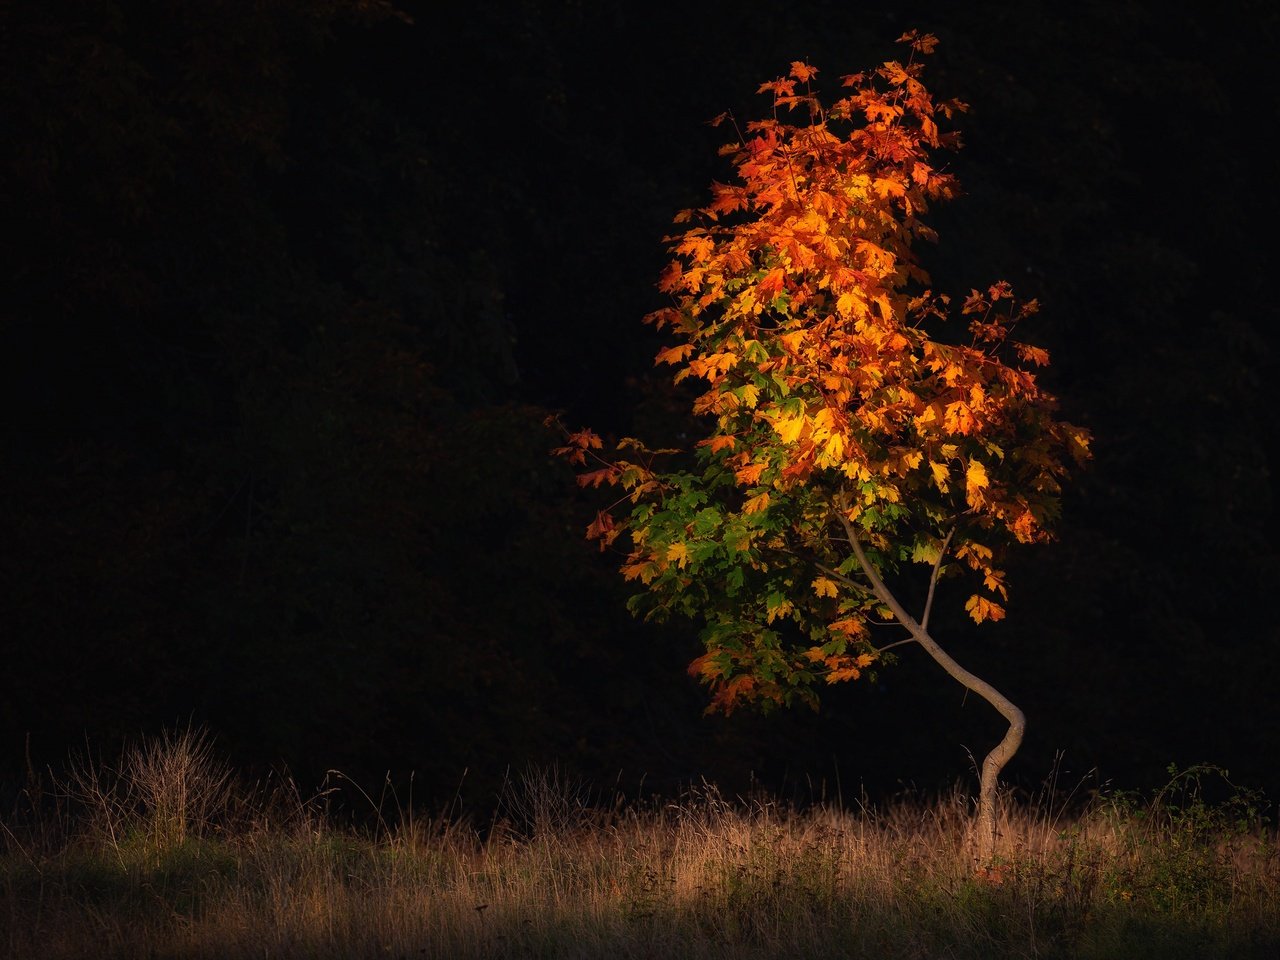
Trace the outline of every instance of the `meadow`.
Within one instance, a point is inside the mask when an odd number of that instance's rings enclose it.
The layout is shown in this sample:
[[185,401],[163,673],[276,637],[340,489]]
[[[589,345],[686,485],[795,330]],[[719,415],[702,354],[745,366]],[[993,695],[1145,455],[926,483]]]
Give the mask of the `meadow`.
[[0,821],[0,956],[46,960],[69,958],[406,958],[902,958],[1266,958],[1280,957],[1280,849],[1262,797],[1233,786],[1216,767],[1172,770],[1166,787],[1147,795],[1051,786],[1032,796],[1005,794],[1001,799],[1000,854],[991,865],[974,866],[967,841],[971,807],[964,792],[876,804],[846,799],[794,807],[764,797],[726,798],[711,784],[692,785],[677,797],[627,801],[602,795],[552,768],[513,776],[492,818],[479,825],[459,816],[421,814],[386,790],[372,794],[340,776],[310,794],[285,777],[249,786],[240,782],[201,732],[185,731],[139,742],[113,760],[81,758],[55,774],[33,772]]

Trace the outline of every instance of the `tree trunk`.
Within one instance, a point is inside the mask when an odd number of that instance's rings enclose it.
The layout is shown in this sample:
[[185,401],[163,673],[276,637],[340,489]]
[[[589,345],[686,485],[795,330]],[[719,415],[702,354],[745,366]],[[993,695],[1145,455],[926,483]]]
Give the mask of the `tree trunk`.
[[1022,711],[1005,696],[991,685],[963,668],[936,643],[924,628],[913,620],[909,623],[904,622],[914,637],[946,672],[968,689],[983,697],[1010,723],[1003,739],[986,755],[981,767],[976,832],[976,859],[980,865],[987,865],[994,857],[996,834],[996,797],[999,775],[1020,746],[1025,730],[1025,717]]
[[[987,682],[968,671],[959,664],[936,643],[924,626],[908,613],[888,589],[866,556],[852,526],[841,512],[840,517],[857,558],[876,595],[908,630],[912,636],[948,674],[969,690],[984,698],[1009,722],[1009,727],[1001,741],[986,755],[981,768],[975,843],[975,858],[979,866],[986,866],[994,858],[996,835],[996,798],[999,775],[1021,744],[1026,725],[1024,713],[1004,695]],[[935,567],[935,577],[939,567]]]

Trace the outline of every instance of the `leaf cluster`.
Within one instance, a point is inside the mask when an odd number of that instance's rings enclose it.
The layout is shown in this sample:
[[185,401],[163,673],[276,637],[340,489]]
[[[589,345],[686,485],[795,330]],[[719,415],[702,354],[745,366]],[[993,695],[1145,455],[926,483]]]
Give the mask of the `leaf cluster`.
[[[736,172],[731,182],[713,184],[709,204],[676,215],[684,231],[667,238],[673,258],[658,282],[672,302],[645,319],[676,339],[655,360],[675,367],[674,380],[705,383],[692,408],[709,423],[690,463],[659,468],[664,454],[628,437],[609,455],[592,431],[575,432],[558,452],[585,468],[579,483],[619,487],[622,497],[598,514],[586,533],[604,549],[626,534],[622,574],[646,589],[632,599],[632,609],[652,617],[676,613],[703,618],[705,651],[689,669],[714,687],[713,707],[729,710],[739,701],[815,703],[817,686],[857,678],[888,649],[872,639],[871,626],[894,619],[874,592],[855,539],[878,575],[912,562],[931,565],[930,596],[939,576],[968,572],[981,584],[965,605],[975,622],[1002,619],[1007,591],[996,553],[1005,543],[1045,541],[1060,511],[1061,480],[1088,455],[1089,433],[1055,418],[1056,402],[1036,378],[1049,353],[1012,335],[1038,308],[1036,301],[1019,302],[1004,281],[973,291],[955,309],[949,296],[935,295],[911,248],[915,240],[936,238],[920,216],[959,189],[934,156],[960,142],[936,123],[965,109],[958,101],[936,102],[924,86],[916,56],[933,50],[934,37],[908,33],[911,58],[842,78],[843,96],[826,106],[814,87],[818,69],[797,60],[787,75],[759,87],[773,99],[771,115],[734,129],[738,137],[721,148]],[[968,339],[949,330],[957,311]]]

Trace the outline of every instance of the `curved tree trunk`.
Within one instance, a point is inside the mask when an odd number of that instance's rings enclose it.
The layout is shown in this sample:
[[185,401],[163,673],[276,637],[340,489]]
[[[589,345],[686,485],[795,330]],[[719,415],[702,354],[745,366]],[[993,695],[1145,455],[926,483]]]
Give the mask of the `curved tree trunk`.
[[[969,690],[984,698],[1009,722],[1006,734],[984,759],[981,770],[976,831],[976,859],[981,866],[989,863],[994,856],[996,833],[995,803],[999,774],[1021,745],[1026,725],[1024,713],[1010,700],[990,684],[962,667],[934,641],[924,625],[910,615],[888,589],[866,556],[851,524],[841,511],[840,518],[856,556],[876,595],[908,630],[912,636],[948,674]],[[935,581],[942,557],[935,569]],[[931,581],[930,598],[934,586]]]
[[990,684],[963,668],[940,647],[921,626],[913,622],[905,624],[919,643],[947,673],[967,688],[987,700],[1010,723],[1005,736],[986,756],[981,767],[976,832],[976,856],[980,863],[987,864],[994,856],[996,834],[995,801],[999,775],[1021,744],[1025,730],[1025,717],[1022,711],[1004,695]]

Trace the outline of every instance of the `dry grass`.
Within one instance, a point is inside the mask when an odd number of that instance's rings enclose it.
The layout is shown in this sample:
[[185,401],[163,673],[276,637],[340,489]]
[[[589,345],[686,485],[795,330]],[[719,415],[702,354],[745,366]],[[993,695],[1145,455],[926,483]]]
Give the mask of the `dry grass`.
[[203,739],[189,732],[147,745],[110,768],[79,765],[34,815],[13,817],[0,828],[0,954],[16,958],[675,958],[1257,957],[1280,956],[1280,864],[1275,837],[1238,798],[1210,805],[1187,776],[1178,795],[1096,802],[1070,818],[1048,798],[1002,809],[1002,856],[986,874],[976,874],[967,852],[968,804],[960,795],[927,804],[899,803],[883,808],[789,810],[766,801],[728,802],[706,785],[668,804],[597,806],[584,789],[552,771],[523,778],[503,798],[504,819],[484,835],[455,820],[410,820],[364,832],[338,828],[287,783],[271,790],[237,791]]

